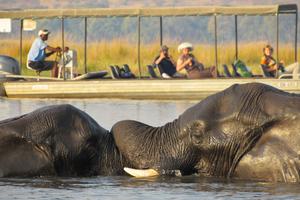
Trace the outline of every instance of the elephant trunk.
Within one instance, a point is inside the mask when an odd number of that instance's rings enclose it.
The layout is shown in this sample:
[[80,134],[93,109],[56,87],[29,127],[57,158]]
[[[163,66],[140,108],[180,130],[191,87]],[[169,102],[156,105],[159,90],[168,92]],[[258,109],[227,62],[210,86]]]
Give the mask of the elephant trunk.
[[98,138],[98,153],[99,151],[98,157],[97,174],[100,175],[121,175],[125,174],[123,170],[124,166],[132,166],[130,165],[129,165],[125,158],[120,152],[118,148],[115,143],[112,133],[109,132],[100,138]]

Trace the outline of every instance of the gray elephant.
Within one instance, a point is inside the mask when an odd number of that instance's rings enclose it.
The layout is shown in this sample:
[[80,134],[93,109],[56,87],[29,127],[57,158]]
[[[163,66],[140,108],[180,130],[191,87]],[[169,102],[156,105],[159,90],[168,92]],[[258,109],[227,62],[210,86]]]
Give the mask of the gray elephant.
[[271,181],[299,182],[299,177],[300,129],[300,96],[287,93],[266,85],[254,83],[240,85],[234,85],[227,89],[209,97],[187,110],[175,120],[161,127],[152,127],[140,122],[127,120],[116,123],[110,131],[103,129],[92,118],[82,111],[70,105],[49,106],[19,117],[5,120],[0,122],[0,176],[38,176],[42,175],[65,176],[125,175],[124,167],[149,170],[155,174],[168,174],[178,170],[184,175],[195,174],[206,176]]

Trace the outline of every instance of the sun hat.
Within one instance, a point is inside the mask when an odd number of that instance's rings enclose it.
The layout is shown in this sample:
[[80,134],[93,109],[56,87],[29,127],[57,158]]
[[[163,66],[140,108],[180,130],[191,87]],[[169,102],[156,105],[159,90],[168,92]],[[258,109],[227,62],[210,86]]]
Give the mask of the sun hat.
[[47,35],[51,33],[46,29],[42,29],[40,30],[39,30],[38,34],[39,36],[43,35]]
[[178,52],[179,52],[186,48],[189,48],[191,52],[193,49],[193,45],[191,43],[187,42],[184,42],[182,43],[178,46]]

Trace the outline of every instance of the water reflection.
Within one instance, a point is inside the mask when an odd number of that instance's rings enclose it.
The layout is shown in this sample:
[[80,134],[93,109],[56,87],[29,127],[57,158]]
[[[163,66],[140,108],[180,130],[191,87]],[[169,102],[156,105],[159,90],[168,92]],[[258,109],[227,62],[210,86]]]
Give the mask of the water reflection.
[[20,179],[0,179],[0,187],[4,192],[0,193],[0,197],[13,197],[16,199],[28,198],[43,199],[52,199],[56,197],[60,199],[70,198],[83,199],[95,199],[93,198],[110,199],[114,198],[123,199],[138,199],[142,198],[147,199],[199,199],[203,198],[208,199],[293,199],[299,199],[299,184],[269,183],[232,181],[206,178],[201,178],[193,176],[181,177],[169,177],[147,178],[140,179],[128,177],[117,177],[70,178],[66,178],[62,179],[54,178]]
[[178,117],[184,110],[194,104],[196,102],[187,102],[179,101],[173,102],[165,101],[161,102],[157,101],[139,101],[107,100],[87,99],[77,100],[73,99],[67,100],[57,100],[25,99],[26,100],[15,99],[9,100],[1,98],[0,101],[0,120],[12,117],[30,112],[38,108],[49,105],[54,105],[68,103],[73,105],[82,110],[83,110],[93,117],[99,124],[105,128],[110,129],[115,122],[122,120],[129,119],[141,121],[150,125],[157,126],[163,125],[167,122],[171,121]]

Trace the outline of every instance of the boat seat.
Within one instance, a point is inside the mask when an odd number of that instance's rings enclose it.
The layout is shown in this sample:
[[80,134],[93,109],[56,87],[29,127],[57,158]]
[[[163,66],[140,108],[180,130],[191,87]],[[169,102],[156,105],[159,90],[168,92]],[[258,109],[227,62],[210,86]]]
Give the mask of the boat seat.
[[135,76],[131,71],[128,65],[126,64],[124,64],[121,69],[118,65],[112,66],[112,65],[110,66],[111,74],[112,78],[114,79],[118,79],[122,78],[126,79],[135,78]]
[[154,66],[152,65],[147,65],[148,72],[151,78],[158,78],[158,77],[155,71],[154,70]]
[[232,76],[229,70],[227,65],[225,64],[222,65],[225,77],[232,77]]
[[129,65],[128,64],[124,64],[121,70],[122,70],[121,73],[121,77],[124,78],[136,78],[136,77],[132,72],[130,69]]
[[114,66],[114,67],[117,73],[119,78],[121,78],[121,68],[117,65]]
[[60,78],[62,74],[63,62],[64,60],[65,67],[66,71],[65,72],[66,78],[74,79],[74,73],[76,73],[77,63],[77,52],[74,50],[69,50],[66,52],[64,52],[64,59],[61,57],[58,63],[58,78]]
[[235,65],[233,64],[232,63],[233,74],[232,72],[232,77],[241,77],[239,73],[238,73]]
[[109,67],[111,71],[111,75],[113,79],[119,79],[120,78],[119,75],[118,71],[116,70],[115,66],[111,66],[113,65],[109,66]]
[[[26,62],[26,67],[27,69],[32,70],[36,72],[37,76],[40,76],[40,74],[42,71],[47,71],[47,70],[36,70],[36,69],[31,68],[29,65],[28,61]],[[49,70],[48,70],[49,71]]]

